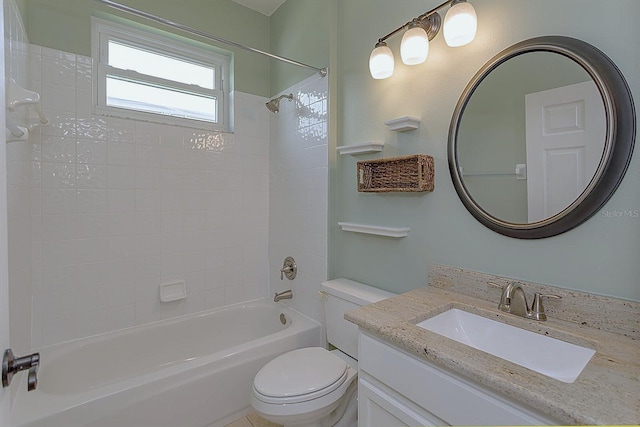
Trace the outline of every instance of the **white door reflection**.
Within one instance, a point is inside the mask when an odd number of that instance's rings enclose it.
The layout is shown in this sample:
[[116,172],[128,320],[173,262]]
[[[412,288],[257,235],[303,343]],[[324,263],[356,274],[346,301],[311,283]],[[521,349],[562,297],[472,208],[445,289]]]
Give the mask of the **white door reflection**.
[[527,187],[528,222],[533,223],[553,216],[561,212],[582,194],[595,174],[603,154],[603,143],[606,129],[605,114],[601,96],[593,80],[525,95],[526,113],[526,151],[528,178]]

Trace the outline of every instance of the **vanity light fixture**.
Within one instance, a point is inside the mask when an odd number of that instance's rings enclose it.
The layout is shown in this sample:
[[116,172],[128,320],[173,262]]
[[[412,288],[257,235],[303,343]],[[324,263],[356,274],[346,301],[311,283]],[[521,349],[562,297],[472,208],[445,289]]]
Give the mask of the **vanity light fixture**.
[[456,47],[465,45],[471,42],[475,37],[477,30],[477,17],[474,9],[472,5],[464,0],[455,0],[451,3],[451,7],[446,13],[444,22],[443,33],[447,45],[451,47]]
[[404,64],[411,65],[415,65],[423,63],[427,57],[429,49],[429,41],[427,33],[418,19],[414,19],[409,26],[408,30],[403,34],[401,45],[401,57]]
[[[477,29],[477,18],[473,6],[465,0],[448,0],[435,8],[415,18],[378,40],[370,56],[369,65],[371,75],[375,79],[385,79],[391,76],[394,70],[394,58],[392,50],[385,44],[387,39],[405,29],[401,44],[401,57],[404,64],[409,65],[415,65],[423,63],[427,57],[429,49],[429,41],[435,37],[442,26],[446,44],[452,47],[456,47],[466,45],[474,39]],[[451,6],[445,16],[444,25],[438,11],[447,6]]]
[[391,76],[394,71],[394,58],[393,53],[384,41],[379,41],[370,55],[369,64],[371,74],[374,79],[385,79]]

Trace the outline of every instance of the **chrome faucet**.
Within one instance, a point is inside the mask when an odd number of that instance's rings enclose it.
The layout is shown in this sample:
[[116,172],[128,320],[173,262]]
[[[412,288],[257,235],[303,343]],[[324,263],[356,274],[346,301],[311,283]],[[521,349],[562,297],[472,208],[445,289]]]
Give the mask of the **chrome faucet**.
[[274,298],[274,302],[279,302],[280,300],[287,299],[292,299],[293,295],[293,294],[292,290],[285,290],[287,291],[279,292],[281,293],[276,292]]
[[503,289],[498,308],[502,311],[522,317],[542,321],[547,319],[542,302],[542,297],[561,299],[562,297],[557,295],[549,294],[534,293],[534,299],[530,310],[527,303],[526,296],[520,283],[516,282],[509,283],[508,285],[503,287],[492,282],[488,282],[489,285]]
[[297,266],[294,258],[289,256],[285,258],[282,269],[280,269],[280,280],[283,280],[285,276],[287,279],[292,280],[296,278],[297,272]]
[[523,317],[528,317],[528,313],[529,311],[524,291],[519,283],[513,282],[504,287],[501,297],[501,300],[498,306],[499,309],[505,312],[514,314]]
[[40,356],[38,352],[27,356],[16,358],[11,349],[6,349],[2,361],[2,386],[7,387],[10,385],[13,375],[23,370],[28,370],[27,385],[29,391],[35,390],[37,386],[37,374],[40,361]]

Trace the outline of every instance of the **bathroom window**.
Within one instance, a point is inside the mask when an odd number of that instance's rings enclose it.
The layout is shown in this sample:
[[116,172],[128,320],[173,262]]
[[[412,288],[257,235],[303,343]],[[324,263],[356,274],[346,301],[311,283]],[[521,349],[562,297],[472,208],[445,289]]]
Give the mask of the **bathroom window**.
[[229,116],[228,88],[229,56],[180,42],[170,38],[94,18],[92,22],[93,31],[94,85],[95,101],[94,106],[97,113],[106,115],[220,130],[228,130]]

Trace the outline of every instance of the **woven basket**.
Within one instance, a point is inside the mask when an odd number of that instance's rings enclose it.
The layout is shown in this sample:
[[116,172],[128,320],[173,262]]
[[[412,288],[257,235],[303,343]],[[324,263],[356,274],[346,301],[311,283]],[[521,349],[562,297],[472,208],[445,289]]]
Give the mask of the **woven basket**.
[[421,154],[406,156],[357,162],[358,186],[358,192],[417,192],[434,191],[434,161],[432,156]]

